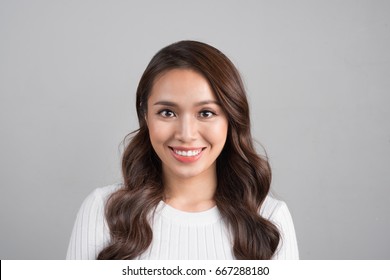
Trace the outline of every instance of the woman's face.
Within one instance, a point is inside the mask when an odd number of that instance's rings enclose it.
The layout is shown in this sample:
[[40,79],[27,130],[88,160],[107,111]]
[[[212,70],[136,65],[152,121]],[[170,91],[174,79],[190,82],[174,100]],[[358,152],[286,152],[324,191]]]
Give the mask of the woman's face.
[[201,74],[189,69],[173,69],[156,78],[148,101],[146,118],[151,142],[154,149],[161,160],[164,176],[175,176],[183,179],[206,175],[215,175],[216,169],[216,160],[223,148],[227,137],[228,125],[228,120],[217,100],[208,82]]

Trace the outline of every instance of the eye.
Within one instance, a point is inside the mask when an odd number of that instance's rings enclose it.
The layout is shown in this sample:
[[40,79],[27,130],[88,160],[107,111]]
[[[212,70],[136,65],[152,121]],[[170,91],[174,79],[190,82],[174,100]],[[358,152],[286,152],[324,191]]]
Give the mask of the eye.
[[208,110],[204,110],[200,112],[199,115],[202,118],[210,118],[216,115],[214,112]]
[[170,118],[175,117],[175,113],[172,111],[168,109],[165,109],[160,111],[159,110],[158,114],[165,118]]

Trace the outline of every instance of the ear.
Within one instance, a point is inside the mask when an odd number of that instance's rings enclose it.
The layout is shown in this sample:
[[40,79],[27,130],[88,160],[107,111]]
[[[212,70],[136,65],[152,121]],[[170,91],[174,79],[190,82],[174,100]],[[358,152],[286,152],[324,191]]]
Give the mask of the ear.
[[144,118],[147,128],[148,126],[148,116],[147,112],[148,111],[144,112]]
[[142,108],[143,103],[141,102],[140,101],[139,106],[140,110],[142,111],[144,115],[144,119],[146,123],[147,127],[148,125],[147,111]]

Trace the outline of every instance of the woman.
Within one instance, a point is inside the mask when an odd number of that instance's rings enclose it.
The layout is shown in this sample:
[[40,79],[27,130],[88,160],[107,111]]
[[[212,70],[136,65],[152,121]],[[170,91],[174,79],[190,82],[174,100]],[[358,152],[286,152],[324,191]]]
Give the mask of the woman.
[[67,255],[69,259],[298,259],[298,251],[293,223],[286,204],[269,196],[271,173],[267,160],[259,156],[255,151],[250,130],[249,109],[244,88],[238,72],[230,60],[218,50],[204,43],[193,41],[182,41],[165,47],[153,57],[140,80],[137,91],[136,107],[140,128],[134,132],[123,156],[122,167],[124,183],[97,189],[85,200],[79,212],[72,235]]

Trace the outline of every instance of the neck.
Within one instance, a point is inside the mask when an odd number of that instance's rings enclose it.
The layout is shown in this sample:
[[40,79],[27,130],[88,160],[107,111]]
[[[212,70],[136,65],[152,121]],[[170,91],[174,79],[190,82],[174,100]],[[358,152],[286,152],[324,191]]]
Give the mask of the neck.
[[217,185],[217,178],[215,168],[193,177],[179,177],[168,173],[170,172],[163,172],[164,176],[164,182],[165,202],[174,208],[185,211],[192,212],[204,211],[211,208],[215,205],[214,196]]

